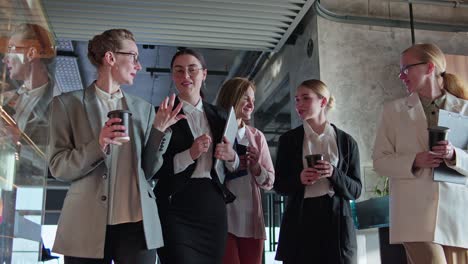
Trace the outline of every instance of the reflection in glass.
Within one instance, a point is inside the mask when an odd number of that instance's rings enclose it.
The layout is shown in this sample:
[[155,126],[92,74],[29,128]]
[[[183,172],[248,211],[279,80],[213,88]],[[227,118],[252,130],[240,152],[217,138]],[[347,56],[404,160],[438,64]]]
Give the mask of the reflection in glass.
[[[1,37],[0,48],[2,52],[0,90],[0,186],[0,263],[36,263],[40,257],[41,241],[41,226],[44,214],[43,209],[47,174],[46,152],[48,140],[48,107],[53,95],[54,81],[53,74],[54,70],[55,52],[54,39],[49,31],[41,25],[33,23],[19,23],[16,25],[0,26]],[[32,14],[38,10],[31,10]]]

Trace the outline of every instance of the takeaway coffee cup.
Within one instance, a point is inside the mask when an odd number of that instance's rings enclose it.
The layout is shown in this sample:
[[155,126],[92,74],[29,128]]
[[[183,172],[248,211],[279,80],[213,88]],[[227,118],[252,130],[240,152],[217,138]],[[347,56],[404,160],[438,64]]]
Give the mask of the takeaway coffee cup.
[[[126,127],[126,128],[127,129],[120,131],[128,134],[129,119],[132,114],[130,111],[126,110],[116,110],[108,112],[108,118],[120,118],[122,121],[119,123],[114,123],[114,125],[122,125]],[[126,136],[122,137],[116,137],[112,140],[119,142],[124,143],[129,141],[130,140],[129,136]]]
[[310,168],[314,167],[317,163],[318,160],[324,160],[324,155],[322,154],[314,154],[310,155],[306,155],[305,157],[307,164],[308,167]]
[[451,130],[449,128],[440,126],[435,126],[437,127],[432,127],[428,128],[429,134],[429,149],[432,150],[432,147],[436,146],[439,141],[447,140],[448,136],[448,132]]

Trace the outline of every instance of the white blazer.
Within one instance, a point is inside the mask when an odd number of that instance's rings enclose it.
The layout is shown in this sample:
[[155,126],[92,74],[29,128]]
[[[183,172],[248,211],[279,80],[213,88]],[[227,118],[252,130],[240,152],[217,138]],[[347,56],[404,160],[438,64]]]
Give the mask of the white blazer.
[[[443,245],[468,248],[468,186],[446,183],[434,182],[432,168],[412,170],[413,162],[417,153],[429,150],[428,141],[427,123],[423,108],[418,95],[413,94],[407,97],[385,104],[374,145],[373,160],[374,169],[381,175],[390,178],[390,243],[415,242],[432,242]],[[468,115],[468,101],[460,99],[448,93],[447,94],[444,110]],[[456,165],[451,167],[468,177],[468,153],[461,149],[456,148]]]

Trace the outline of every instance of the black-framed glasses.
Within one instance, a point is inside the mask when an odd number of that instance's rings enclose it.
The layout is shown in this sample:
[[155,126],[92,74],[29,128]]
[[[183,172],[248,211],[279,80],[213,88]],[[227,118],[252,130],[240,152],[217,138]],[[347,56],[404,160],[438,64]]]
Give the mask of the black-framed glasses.
[[420,62],[418,63],[410,64],[406,65],[400,69],[399,76],[403,75],[401,74],[408,75],[409,69],[410,68],[414,66],[425,64],[427,64],[427,62]]
[[172,69],[173,74],[177,76],[178,77],[184,77],[187,72],[189,76],[192,77],[196,76],[199,72],[199,71],[203,69],[202,67],[196,66],[190,66],[185,68],[180,66],[177,66]]
[[25,46],[17,46],[11,45],[13,46],[8,46],[7,49],[7,53],[16,53],[20,52],[17,50],[21,49],[25,49],[29,47]]
[[139,63],[139,58],[138,54],[131,52],[123,52],[117,51],[114,53],[119,54],[131,56],[133,56],[133,62],[135,65]]

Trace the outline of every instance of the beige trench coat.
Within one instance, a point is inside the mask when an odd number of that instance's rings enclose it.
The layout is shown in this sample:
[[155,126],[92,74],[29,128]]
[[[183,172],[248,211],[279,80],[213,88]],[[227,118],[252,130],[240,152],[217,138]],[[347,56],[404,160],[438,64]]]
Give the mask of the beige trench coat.
[[[468,248],[468,215],[467,211],[468,199],[468,186],[446,183],[433,182],[433,169],[419,169],[412,172],[412,165],[417,153],[429,150],[426,118],[418,95],[414,94],[407,97],[385,104],[377,134],[373,154],[374,168],[379,174],[390,178],[390,243],[415,242],[433,242],[444,245]],[[447,93],[445,110],[468,115],[468,101],[462,100]],[[466,151],[456,148],[456,166],[451,167],[468,177],[468,155]]]

